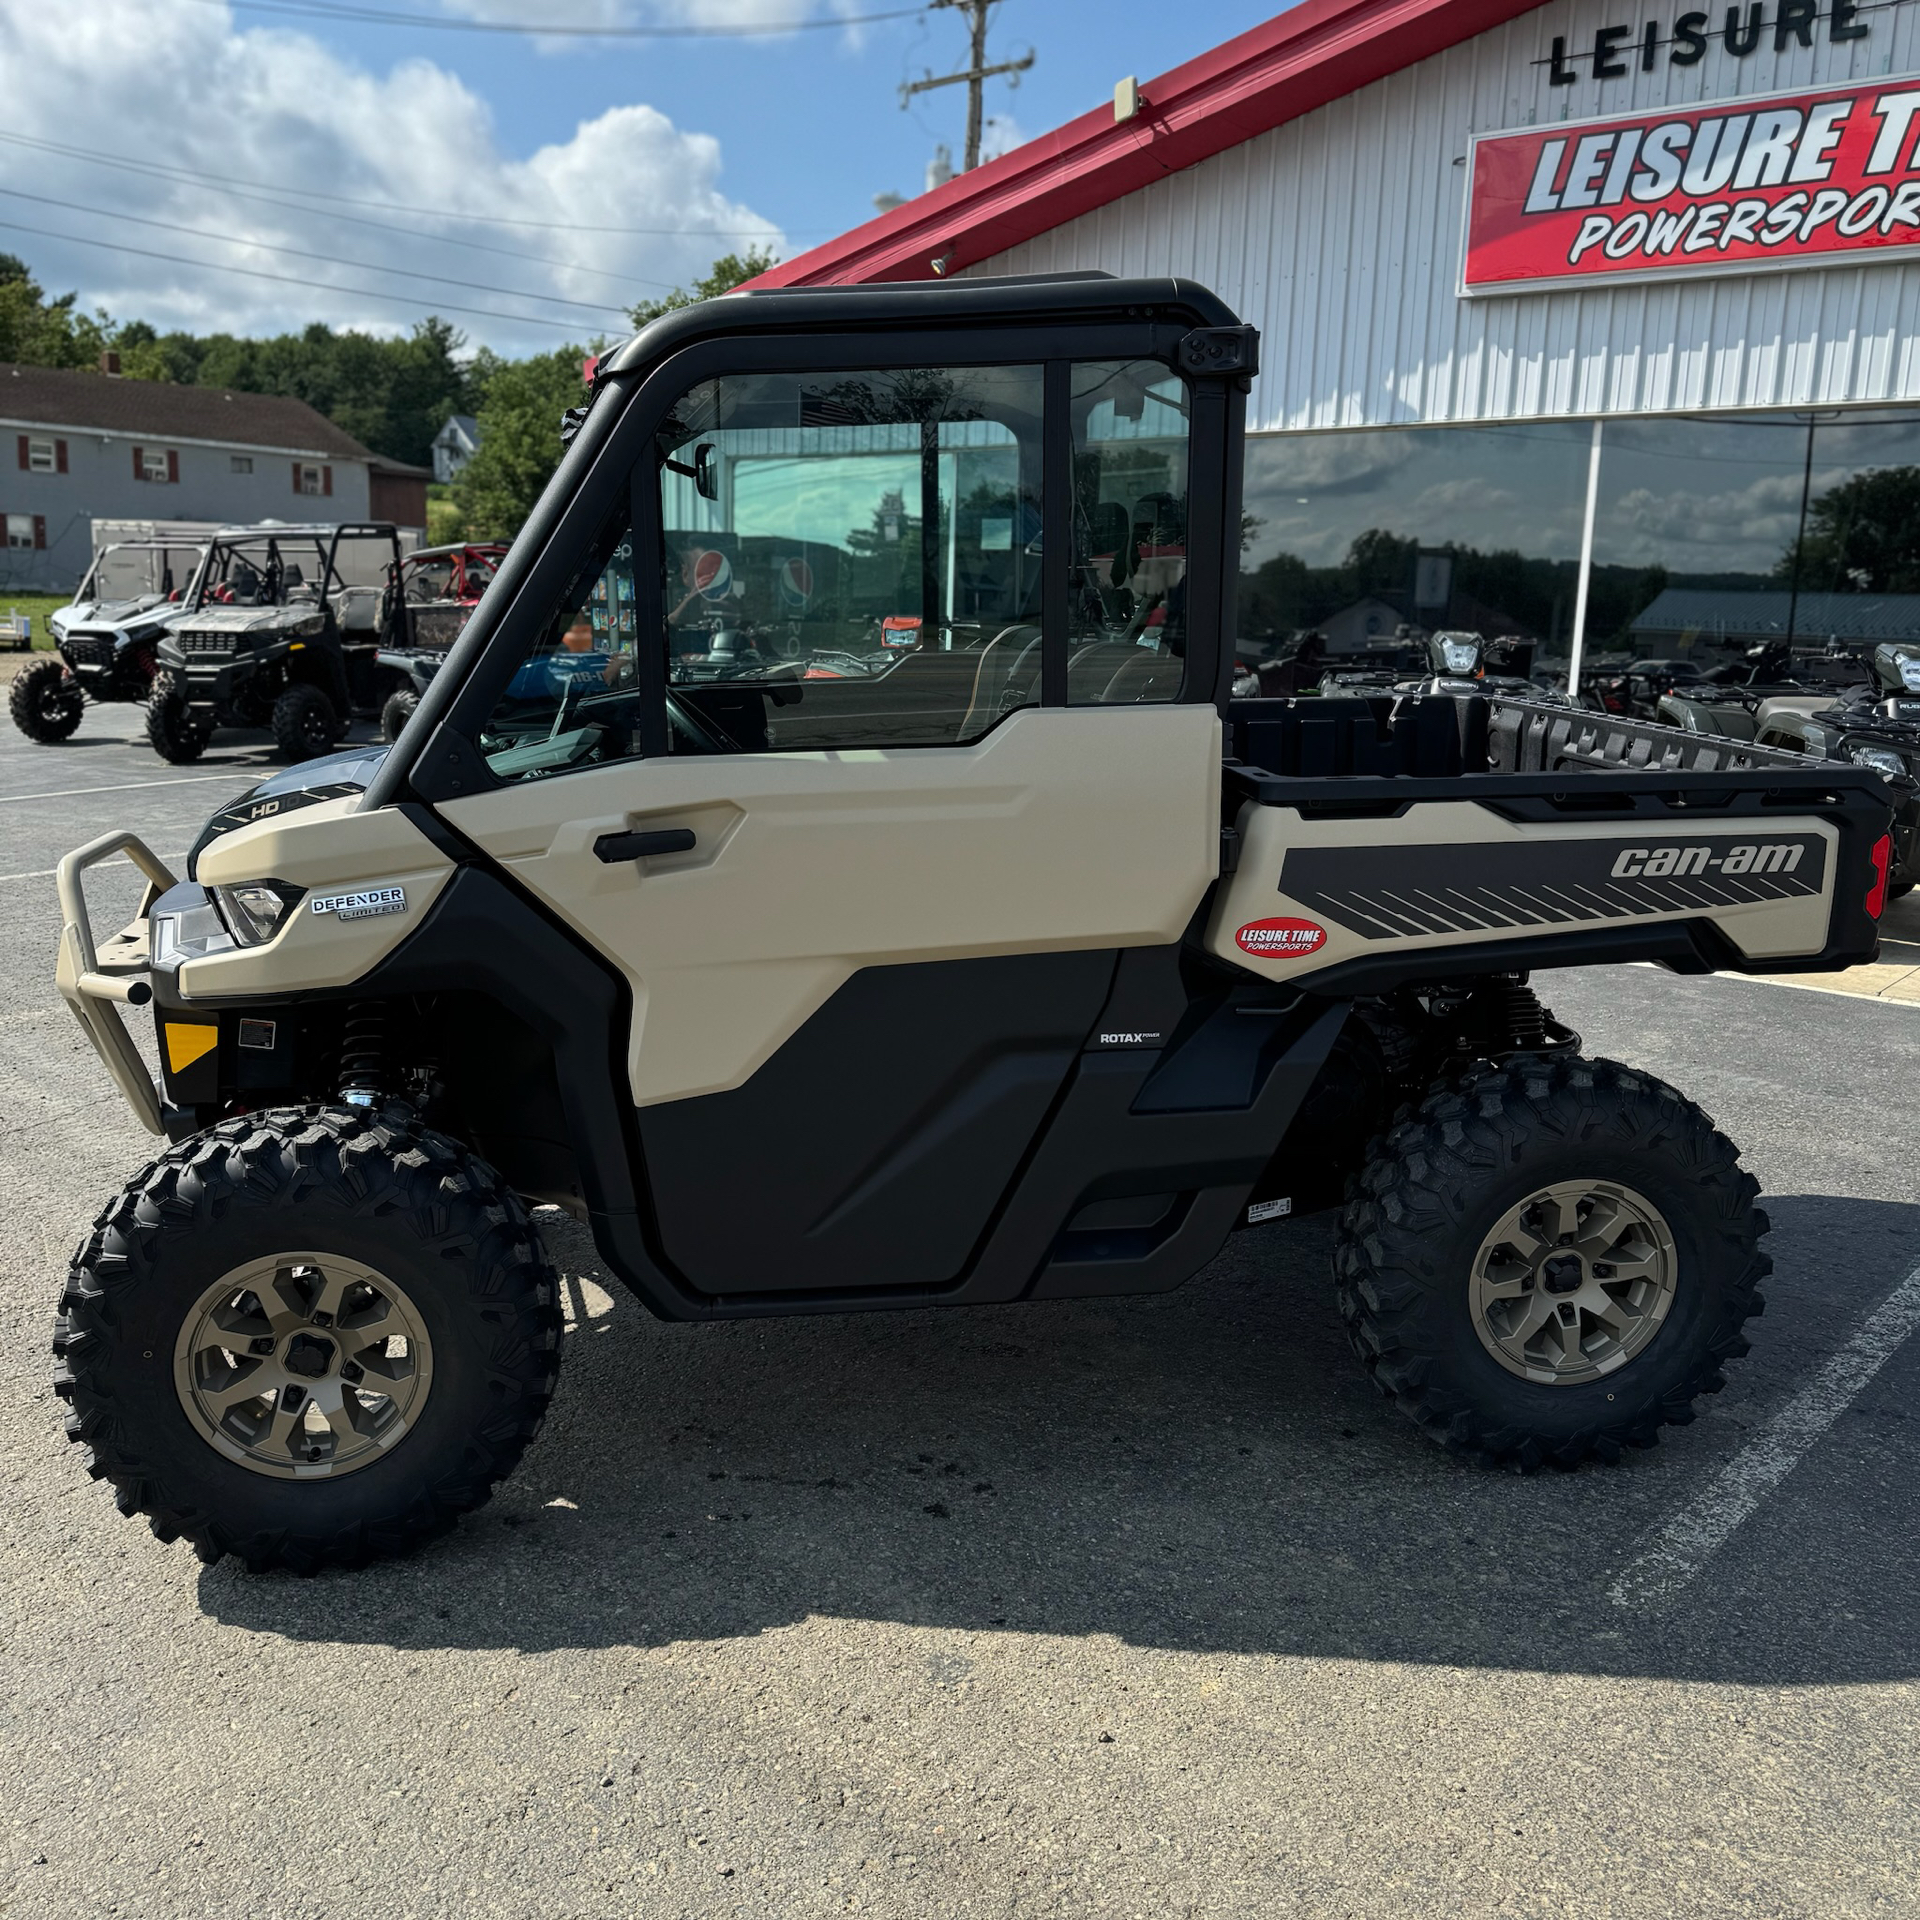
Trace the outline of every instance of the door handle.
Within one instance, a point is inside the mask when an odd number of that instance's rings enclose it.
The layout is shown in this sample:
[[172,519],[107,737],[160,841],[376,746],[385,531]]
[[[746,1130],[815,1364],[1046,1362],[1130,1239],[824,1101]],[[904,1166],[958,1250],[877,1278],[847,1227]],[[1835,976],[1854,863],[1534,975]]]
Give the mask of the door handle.
[[696,845],[696,836],[692,830],[681,828],[647,831],[634,831],[605,834],[596,839],[593,848],[596,858],[605,863],[613,864],[654,856],[692,851]]

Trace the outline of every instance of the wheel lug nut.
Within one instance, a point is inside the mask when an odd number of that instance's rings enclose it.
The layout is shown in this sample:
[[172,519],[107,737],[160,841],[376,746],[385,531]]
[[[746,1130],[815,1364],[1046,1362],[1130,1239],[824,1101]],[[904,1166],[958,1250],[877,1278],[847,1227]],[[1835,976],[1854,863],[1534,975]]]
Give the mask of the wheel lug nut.
[[271,1355],[275,1349],[275,1340],[270,1336],[263,1336],[252,1339],[250,1343],[250,1352],[256,1355]]
[[1614,1270],[1611,1265],[1596,1262],[1591,1269],[1593,1276],[1597,1279],[1603,1279],[1612,1277]]
[[1563,1233],[1558,1238],[1557,1244],[1561,1246],[1571,1246],[1574,1242],[1574,1235],[1571,1233]]
[[356,1363],[348,1362],[341,1369],[342,1377],[350,1382],[358,1382],[363,1376],[363,1371]]

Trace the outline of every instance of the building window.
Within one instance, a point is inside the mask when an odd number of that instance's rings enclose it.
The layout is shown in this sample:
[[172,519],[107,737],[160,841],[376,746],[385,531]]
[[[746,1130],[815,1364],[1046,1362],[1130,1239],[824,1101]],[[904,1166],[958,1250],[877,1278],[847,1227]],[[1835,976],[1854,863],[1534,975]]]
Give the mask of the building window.
[[18,465],[22,471],[46,474],[66,474],[68,470],[68,446],[64,438],[31,436],[21,433],[17,441]]
[[230,457],[230,472],[234,474],[251,474],[253,470],[253,461],[250,456],[234,455]]
[[44,517],[38,514],[5,514],[6,542],[9,549],[29,550],[44,549],[46,542]]
[[294,463],[294,490],[298,495],[316,497],[332,495],[331,466]]
[[133,451],[134,478],[145,483],[164,484],[177,483],[179,478],[178,452],[134,446]]

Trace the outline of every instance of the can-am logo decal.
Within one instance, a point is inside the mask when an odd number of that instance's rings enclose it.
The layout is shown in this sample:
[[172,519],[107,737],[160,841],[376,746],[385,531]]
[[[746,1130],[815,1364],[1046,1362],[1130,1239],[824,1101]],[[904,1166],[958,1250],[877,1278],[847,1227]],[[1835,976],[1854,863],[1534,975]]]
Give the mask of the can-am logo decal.
[[405,911],[407,903],[404,889],[398,885],[315,897],[310,908],[316,914],[332,914],[337,920],[346,921]]
[[1258,920],[1241,926],[1234,937],[1242,951],[1260,958],[1283,960],[1306,956],[1316,951],[1326,943],[1327,931],[1315,922],[1299,919],[1278,917]]
[[1920,246],[1920,180],[1912,171],[1914,141],[1920,133],[1920,83],[1910,76],[1480,135],[1472,144],[1462,290],[1470,295],[1603,280],[1667,278],[1704,269],[1747,271],[1883,257]]
[[1805,848],[1804,842],[1776,842],[1761,844],[1739,843],[1716,851],[1705,845],[1668,845],[1656,848],[1631,847],[1621,850],[1611,867],[1611,877],[1655,879],[1713,872],[1729,875],[1791,873],[1797,870]]

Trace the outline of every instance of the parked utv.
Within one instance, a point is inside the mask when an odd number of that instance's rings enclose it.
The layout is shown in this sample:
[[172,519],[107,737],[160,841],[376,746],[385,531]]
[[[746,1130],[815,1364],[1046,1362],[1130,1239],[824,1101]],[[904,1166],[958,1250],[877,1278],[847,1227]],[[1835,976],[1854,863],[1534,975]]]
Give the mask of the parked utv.
[[508,549],[504,543],[461,543],[413,551],[402,563],[401,590],[412,632],[407,644],[381,648],[376,663],[390,678],[390,687],[380,709],[381,738],[394,742],[477,605]]
[[180,617],[205,548],[157,540],[114,543],[98,550],[71,603],[48,616],[55,654],[26,664],[15,676],[8,693],[11,717],[22,734],[44,745],[68,739],[78,728],[86,705],[93,702],[145,702],[156,670],[158,641]]
[[411,633],[410,614],[398,587],[403,559],[397,529],[389,523],[235,528],[216,534],[183,613],[162,641],[147,707],[147,738],[163,759],[179,764],[199,759],[220,725],[271,729],[282,758],[295,762],[328,752],[342,740],[354,718],[375,718],[402,677],[377,662],[382,647],[406,646]]
[[[483,1501],[539,1428],[559,1363],[559,1290],[532,1208],[551,1203],[588,1224],[605,1267],[661,1317],[692,1320],[1154,1293],[1182,1285],[1243,1229],[1337,1206],[1333,1293],[1362,1365],[1394,1407],[1459,1456],[1523,1468],[1619,1459],[1721,1385],[1768,1269],[1755,1181],[1699,1108],[1643,1071],[1586,1055],[1527,985],[1531,967],[1656,962],[1681,972],[1830,968],[1872,959],[1889,875],[1889,791],[1879,772],[1483,692],[1232,701],[1243,413],[1256,335],[1190,282],[1071,277],[744,294],[670,313],[606,357],[557,473],[396,747],[275,781],[221,815],[178,879],[133,831],[105,835],[62,861],[59,987],[160,1150],[98,1214],[60,1299],[55,1386],[120,1507],[212,1558],[307,1570],[405,1551]],[[782,659],[733,679],[671,677],[675,617],[714,588]],[[82,885],[86,869],[124,850],[151,882],[134,923],[96,942]],[[913,639],[875,671],[810,678],[811,663],[860,652],[875,627]],[[120,1016],[152,1005],[158,1081]],[[1117,547],[1118,526],[1181,529]]]

